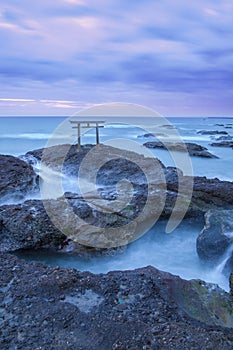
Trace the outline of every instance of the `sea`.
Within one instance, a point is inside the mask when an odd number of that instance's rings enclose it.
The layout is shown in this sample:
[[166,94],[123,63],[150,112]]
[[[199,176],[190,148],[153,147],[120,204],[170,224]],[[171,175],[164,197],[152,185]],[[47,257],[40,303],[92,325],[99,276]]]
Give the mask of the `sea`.
[[[196,251],[196,238],[202,228],[201,224],[189,223],[186,219],[170,234],[165,233],[166,222],[160,221],[142,237],[129,245],[123,250],[111,255],[80,257],[74,254],[48,253],[48,251],[24,252],[21,256],[28,260],[40,261],[49,265],[75,268],[82,271],[88,270],[94,273],[104,273],[114,270],[126,270],[144,267],[150,265],[186,279],[201,279],[218,285],[228,291],[229,287],[228,277],[223,272],[224,263],[229,256],[225,255],[222,260],[217,263],[207,263],[200,260]],[[167,122],[159,126],[159,136],[171,140],[175,137],[175,141],[192,142],[206,147],[217,158],[190,157],[191,171],[189,165],[187,176],[191,172],[195,176],[205,176],[209,178],[217,178],[222,180],[233,181],[233,148],[211,146],[211,142],[218,142],[219,137],[233,136],[233,118],[227,117],[173,117],[165,119]],[[70,121],[65,117],[41,117],[33,116],[31,117],[0,117],[0,154],[8,154],[21,157],[29,151],[45,147],[51,139],[59,144],[62,138],[57,137],[62,133],[62,125]],[[132,151],[136,143],[140,150],[144,149],[143,143],[154,140],[153,136],[147,135],[158,130],[156,118],[122,118],[109,118],[105,120],[104,128],[100,128],[100,142],[111,144],[111,140],[118,140],[123,148],[126,143],[131,144]],[[167,150],[159,149],[150,149],[151,153],[163,162],[164,166],[177,166],[176,156]],[[95,129],[89,128],[81,137],[82,144],[95,144],[96,136]],[[77,130],[70,128],[73,141],[77,141]],[[72,191],[72,182],[67,180],[67,190]],[[201,133],[204,131],[218,131],[220,134],[213,134]],[[39,171],[37,163],[34,170]],[[182,169],[185,175],[185,165]]]

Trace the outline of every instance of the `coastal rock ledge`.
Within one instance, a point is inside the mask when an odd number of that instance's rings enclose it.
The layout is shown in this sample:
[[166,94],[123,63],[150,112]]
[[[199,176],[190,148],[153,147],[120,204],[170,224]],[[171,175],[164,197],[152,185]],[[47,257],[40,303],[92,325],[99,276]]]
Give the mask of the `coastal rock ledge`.
[[23,199],[26,195],[30,193],[36,189],[38,185],[37,180],[38,178],[33,169],[31,165],[28,164],[22,160],[16,157],[9,155],[0,155],[0,202],[5,202],[9,199]]
[[229,350],[233,348],[233,298],[217,286],[197,280],[185,281],[178,277],[158,270],[150,266],[132,271],[117,271],[106,274],[97,275],[87,272],[80,272],[74,269],[52,268],[39,263],[27,262],[7,254],[1,254],[0,259],[0,318],[1,328],[0,345],[2,350],[17,349],[54,349],[58,350],[67,349],[91,350],[128,349],[136,350],[157,349],[169,350],[176,349],[192,350],[196,349],[224,349]]

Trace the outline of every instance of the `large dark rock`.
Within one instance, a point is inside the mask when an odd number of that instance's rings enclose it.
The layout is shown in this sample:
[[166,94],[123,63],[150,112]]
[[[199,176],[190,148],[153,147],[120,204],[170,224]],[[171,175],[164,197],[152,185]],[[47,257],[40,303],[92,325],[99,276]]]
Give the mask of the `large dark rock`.
[[[226,181],[222,181],[216,178],[212,179],[209,179],[205,177],[193,177],[193,188],[191,205],[192,205],[198,208],[205,213],[209,209],[233,209],[233,182]],[[177,171],[175,168],[169,167],[165,170],[167,186],[167,190],[175,193],[178,192],[178,180]],[[181,174],[180,177],[180,184],[184,190],[182,191],[188,193],[189,188],[190,184],[190,178]],[[187,190],[184,189],[187,188]]]
[[233,228],[233,210],[209,210],[205,215],[205,225],[203,229],[200,233],[197,239],[197,251],[199,256],[203,259],[214,260],[222,257],[227,250],[233,243],[233,234],[232,236]]
[[2,202],[10,198],[21,199],[27,194],[36,189],[37,185],[37,177],[32,167],[22,160],[16,157],[9,155],[0,155],[0,201]]
[[1,332],[0,345],[2,350],[7,350],[13,348],[28,350],[35,349],[75,349],[92,350],[127,349],[131,350],[152,349],[161,349],[165,350],[176,349],[222,349],[231,350],[233,346],[232,328],[233,324],[232,309],[232,301],[229,294],[220,289],[216,285],[206,284],[201,281],[186,281],[172,275],[150,267],[129,271],[121,271],[111,272],[105,275],[96,275],[86,272],[80,272],[74,269],[52,268],[36,263],[29,263],[8,255],[0,255],[0,313]]
[[65,245],[66,236],[61,233],[51,222],[44,208],[42,201],[38,200],[32,200],[16,205],[6,205],[0,207],[0,252],[5,252],[14,251],[19,249],[42,248],[60,248]]
[[[144,143],[144,146],[148,148],[157,149],[155,148],[163,149],[167,149],[176,151],[185,152],[186,150],[183,143],[177,143],[179,142],[173,143],[169,142],[163,143],[159,141],[154,141],[156,142],[148,142]],[[218,157],[210,153],[207,148],[197,144],[193,143],[185,143],[185,145],[190,156],[195,156],[209,158],[218,158]]]

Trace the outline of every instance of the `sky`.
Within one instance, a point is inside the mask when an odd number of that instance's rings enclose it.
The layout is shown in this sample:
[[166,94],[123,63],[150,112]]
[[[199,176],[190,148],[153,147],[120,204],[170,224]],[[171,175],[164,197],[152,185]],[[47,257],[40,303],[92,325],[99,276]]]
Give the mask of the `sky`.
[[233,0],[197,0],[190,2],[183,0],[44,0],[36,1],[24,0],[0,0],[0,115],[62,115],[69,116],[81,109],[97,104],[109,102],[124,102],[141,104],[154,109],[165,116],[233,116]]

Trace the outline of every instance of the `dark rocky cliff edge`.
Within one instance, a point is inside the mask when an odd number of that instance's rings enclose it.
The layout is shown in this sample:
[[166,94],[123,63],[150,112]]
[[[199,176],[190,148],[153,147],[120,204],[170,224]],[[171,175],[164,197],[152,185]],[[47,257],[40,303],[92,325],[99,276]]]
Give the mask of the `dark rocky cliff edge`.
[[139,350],[144,349],[233,349],[233,315],[232,311],[233,302],[230,295],[217,287],[197,280],[185,281],[178,277],[158,270],[150,266],[132,271],[117,271],[106,274],[97,275],[87,272],[80,272],[74,269],[52,268],[38,263],[26,262],[10,255],[2,254],[0,258],[0,321],[1,325],[0,338],[1,350],[22,349],[26,350],[37,349],[49,350],[74,349],[96,350],[123,349]]

